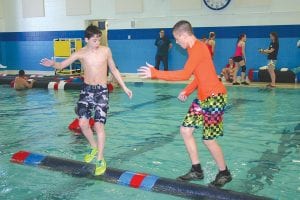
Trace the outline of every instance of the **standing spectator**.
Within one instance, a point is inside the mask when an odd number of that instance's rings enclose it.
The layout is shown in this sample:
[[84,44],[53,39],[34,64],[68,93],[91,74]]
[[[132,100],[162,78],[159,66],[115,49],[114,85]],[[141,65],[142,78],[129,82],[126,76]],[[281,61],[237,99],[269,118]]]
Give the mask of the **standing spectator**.
[[240,83],[237,82],[237,74],[240,68],[242,69],[241,76],[241,84],[247,85],[249,85],[250,84],[246,82],[246,59],[245,50],[246,34],[242,34],[238,37],[236,49],[233,59],[233,62],[234,60],[236,66],[233,78],[233,85],[240,85]]
[[279,43],[278,36],[276,32],[272,32],[271,31],[270,36],[271,41],[268,49],[259,49],[260,53],[265,54],[267,55],[268,63],[268,69],[271,79],[271,83],[266,86],[271,87],[275,87],[276,76],[275,73],[275,69],[277,61],[277,57],[279,48]]
[[157,51],[155,59],[156,60],[155,64],[155,68],[159,70],[160,62],[162,61],[164,65],[164,70],[167,71],[168,69],[168,52],[171,47],[172,49],[172,44],[170,40],[165,36],[165,33],[163,29],[161,29],[159,33],[159,37],[156,39],[155,44],[157,47]]
[[207,39],[208,40],[206,36],[207,35],[203,35],[201,39],[202,42],[207,43]]
[[210,32],[209,35],[209,39],[207,41],[207,45],[211,55],[212,59],[214,58],[215,46],[215,36],[216,36],[214,32]]

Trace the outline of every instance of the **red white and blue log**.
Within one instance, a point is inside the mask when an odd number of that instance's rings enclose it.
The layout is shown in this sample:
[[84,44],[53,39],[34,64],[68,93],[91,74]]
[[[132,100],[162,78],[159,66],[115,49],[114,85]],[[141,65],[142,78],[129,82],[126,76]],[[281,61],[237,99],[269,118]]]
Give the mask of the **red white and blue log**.
[[116,184],[145,190],[154,192],[167,194],[186,198],[195,199],[240,200],[267,200],[269,198],[242,193],[229,190],[226,190],[214,187],[210,187],[196,184],[174,180],[144,173],[138,173],[111,168],[107,168],[106,172],[102,175],[98,176],[94,176],[95,165],[78,161],[33,153],[26,151],[20,151],[11,156],[11,162],[19,164],[44,168],[61,172],[80,177],[84,177]]

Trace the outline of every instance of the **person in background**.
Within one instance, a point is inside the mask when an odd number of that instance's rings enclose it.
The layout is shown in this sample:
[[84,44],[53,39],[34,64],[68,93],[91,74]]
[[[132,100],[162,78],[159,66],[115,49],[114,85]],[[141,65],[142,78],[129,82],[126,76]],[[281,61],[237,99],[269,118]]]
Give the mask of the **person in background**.
[[276,32],[271,32],[270,35],[270,39],[271,41],[269,46],[268,49],[260,49],[259,52],[267,55],[268,62],[267,67],[268,65],[268,71],[270,75],[271,79],[271,83],[266,86],[269,87],[275,87],[276,78],[275,69],[277,61],[277,57],[279,49],[279,43],[278,36]]
[[207,43],[207,39],[206,35],[203,35],[201,39],[202,42]]
[[216,36],[214,32],[210,32],[209,34],[209,38],[206,43],[207,43],[207,46],[210,52],[212,58],[214,58],[215,46],[215,38]]
[[241,84],[246,85],[250,85],[248,84],[250,83],[246,82],[246,59],[245,50],[246,34],[241,34],[238,38],[235,53],[233,57],[233,61],[234,61],[236,66],[235,69],[233,79],[233,85],[240,85],[240,83],[237,82],[237,74],[240,68],[241,68]]
[[159,69],[160,63],[162,61],[164,66],[164,70],[167,71],[168,69],[168,50],[172,48],[172,44],[170,40],[165,35],[165,33],[163,29],[161,29],[159,33],[159,38],[158,36],[155,42],[156,47],[157,45],[157,50],[155,58],[155,68],[158,69]]
[[[175,71],[160,71],[156,69],[151,65],[147,63],[147,66],[143,66],[138,69],[139,75],[142,78],[162,79],[163,80],[174,81],[187,80],[194,74],[194,80],[183,90],[178,94],[178,99],[183,102],[187,100],[188,96],[192,94],[194,90],[198,91],[197,97],[192,103],[180,127],[180,132],[182,136],[191,161],[191,169],[185,174],[177,178],[179,181],[186,181],[199,180],[204,178],[204,174],[199,160],[197,145],[193,132],[203,124],[202,140],[206,147],[215,161],[219,171],[211,185],[218,187],[221,187],[232,180],[231,174],[225,162],[224,156],[221,148],[216,140],[219,136],[223,136],[223,116],[227,100],[227,92],[225,86],[219,80],[209,51],[206,44],[197,39],[193,32],[190,22],[182,20],[173,25],[173,34],[177,44],[179,44],[182,48],[187,50],[188,54],[188,58],[183,69]],[[177,164],[184,165],[179,160]]]
[[22,90],[30,88],[34,87],[33,86],[33,84],[35,81],[31,79],[30,81],[25,75],[25,71],[23,70],[19,70],[18,76],[15,78],[14,83],[14,88],[17,90]]
[[235,63],[234,63],[232,58],[229,58],[228,64],[223,69],[220,76],[222,77],[220,78],[224,77],[226,81],[231,83],[233,81],[233,77],[235,68]]
[[[95,170],[95,175],[102,175],[106,170],[106,163],[104,157],[104,149],[106,133],[104,129],[106,121],[108,108],[109,108],[108,103],[109,98],[107,84],[107,72],[108,68],[119,83],[121,87],[130,99],[132,96],[132,92],[124,83],[119,71],[116,67],[114,62],[110,48],[100,45],[101,31],[95,25],[91,25],[86,28],[84,39],[85,37],[86,46],[75,52],[68,58],[61,62],[57,62],[46,58],[42,59],[40,64],[46,67],[52,67],[60,70],[67,67],[76,60],[80,61],[84,70],[84,82],[77,105],[77,114],[79,118],[79,125],[83,134],[84,134],[90,144],[90,153],[86,154],[84,158],[85,162],[89,163],[95,160],[96,167]],[[94,129],[97,134],[97,140],[94,139],[93,132],[89,124],[89,120],[92,114],[94,110]]]

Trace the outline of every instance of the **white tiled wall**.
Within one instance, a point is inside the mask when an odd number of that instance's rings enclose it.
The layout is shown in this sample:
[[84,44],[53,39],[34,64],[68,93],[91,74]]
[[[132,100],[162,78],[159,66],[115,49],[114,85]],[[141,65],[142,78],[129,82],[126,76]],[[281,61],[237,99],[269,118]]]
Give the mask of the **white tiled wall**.
[[0,19],[4,18],[3,17],[3,0],[0,0]]
[[4,30],[4,26],[3,11],[3,0],[0,0],[0,32],[4,31],[3,28]]
[[85,29],[85,20],[98,19],[108,19],[109,29],[114,29],[131,28],[131,21],[135,21],[135,28],[147,28],[172,27],[175,22],[181,19],[187,19],[195,26],[201,27],[202,26],[212,27],[217,26],[234,26],[257,25],[275,25],[300,24],[300,0],[232,0],[230,4],[226,9],[219,11],[214,11],[207,8],[201,0],[134,0],[141,2],[143,6],[142,12],[135,12],[131,13],[125,12],[116,12],[116,8],[120,7],[115,5],[118,0],[91,0],[91,14],[78,16],[66,16],[66,4],[65,0],[44,0],[45,10],[45,17],[29,18],[23,18],[22,13],[22,1],[18,0],[0,0],[0,31],[10,32],[21,31],[79,30]]
[[41,17],[45,17],[45,11],[44,13],[45,8],[44,4],[44,0],[22,0],[22,14],[23,18]]

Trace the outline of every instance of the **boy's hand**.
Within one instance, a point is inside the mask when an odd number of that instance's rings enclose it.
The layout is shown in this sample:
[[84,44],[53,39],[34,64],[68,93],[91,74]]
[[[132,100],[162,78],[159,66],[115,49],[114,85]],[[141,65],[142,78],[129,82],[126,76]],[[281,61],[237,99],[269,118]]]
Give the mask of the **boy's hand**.
[[260,48],[259,51],[260,53],[264,54],[264,49]]
[[183,102],[187,100],[188,96],[187,98],[185,91],[181,91],[183,92],[180,92],[177,98],[181,101]]
[[124,87],[124,92],[127,94],[130,99],[131,99],[133,94],[131,90],[126,87],[125,89]]
[[142,78],[151,78],[151,70],[150,68],[155,66],[149,64],[149,63],[146,62],[146,65],[148,66],[142,66],[136,71],[138,71],[138,75]]
[[40,64],[46,67],[52,67],[55,63],[55,61],[51,59],[45,58],[43,59],[41,59]]

